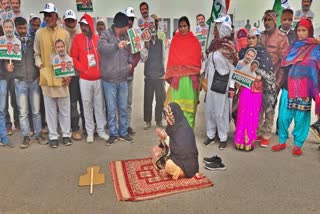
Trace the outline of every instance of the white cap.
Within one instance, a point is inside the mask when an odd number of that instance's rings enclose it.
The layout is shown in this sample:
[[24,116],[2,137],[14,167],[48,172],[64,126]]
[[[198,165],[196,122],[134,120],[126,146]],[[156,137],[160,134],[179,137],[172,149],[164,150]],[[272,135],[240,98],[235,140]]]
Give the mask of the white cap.
[[88,23],[86,19],[84,18],[83,18],[78,22],[81,23],[89,25],[88,24]]
[[125,10],[125,14],[129,17],[135,17],[134,10],[134,8],[132,7],[127,7]]
[[52,3],[48,3],[43,7],[45,8],[41,11],[39,12],[42,13],[46,13],[44,12],[48,13],[52,13],[53,12],[58,13],[58,12],[54,4]]
[[39,18],[40,20],[42,19],[38,16],[32,13],[31,12],[29,20],[31,20],[35,18]]
[[226,14],[221,13],[218,18],[214,20],[214,22],[223,23],[221,22],[226,22],[231,24],[232,23],[231,20],[230,16]]
[[66,11],[64,16],[64,20],[67,19],[71,19],[76,20],[77,19],[76,16],[75,12],[69,9],[69,10]]
[[97,22],[96,20],[97,24],[99,22],[105,22],[104,18],[100,16],[98,17],[97,18]]

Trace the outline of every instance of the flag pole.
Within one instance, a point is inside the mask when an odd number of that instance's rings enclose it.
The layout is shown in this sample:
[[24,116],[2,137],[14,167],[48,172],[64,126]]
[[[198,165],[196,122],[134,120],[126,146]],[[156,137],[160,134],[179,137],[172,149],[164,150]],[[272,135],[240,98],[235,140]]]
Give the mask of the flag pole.
[[212,2],[212,7],[209,20],[210,20],[210,22],[209,29],[208,29],[206,42],[205,51],[207,51],[208,45],[209,36],[211,28],[212,22],[212,17],[214,0]]

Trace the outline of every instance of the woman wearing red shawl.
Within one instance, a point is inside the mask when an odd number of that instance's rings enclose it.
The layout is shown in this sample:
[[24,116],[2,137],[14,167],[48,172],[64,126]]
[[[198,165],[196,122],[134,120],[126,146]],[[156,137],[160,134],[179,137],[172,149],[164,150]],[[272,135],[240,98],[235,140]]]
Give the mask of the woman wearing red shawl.
[[311,116],[311,102],[313,98],[315,101],[315,111],[319,116],[320,110],[320,106],[319,85],[318,78],[320,70],[320,42],[315,39],[313,35],[313,29],[312,22],[308,19],[302,19],[297,24],[295,30],[298,39],[288,50],[281,64],[285,69],[288,76],[283,84],[281,97],[279,107],[278,131],[279,139],[279,144],[272,147],[272,151],[280,151],[286,148],[286,141],[288,138],[288,129],[293,119],[295,123],[295,125],[292,133],[294,137],[294,147],[292,153],[298,156],[302,154],[301,148],[303,145],[308,135]]
[[170,84],[167,94],[167,98],[170,102],[174,102],[179,104],[190,126],[194,129],[195,123],[195,117],[198,101],[199,81],[199,77],[201,66],[201,48],[200,44],[198,40],[190,30],[190,23],[187,17],[183,16],[179,20],[178,24],[179,30],[175,35],[172,40],[169,52],[167,68],[165,76],[166,81]]

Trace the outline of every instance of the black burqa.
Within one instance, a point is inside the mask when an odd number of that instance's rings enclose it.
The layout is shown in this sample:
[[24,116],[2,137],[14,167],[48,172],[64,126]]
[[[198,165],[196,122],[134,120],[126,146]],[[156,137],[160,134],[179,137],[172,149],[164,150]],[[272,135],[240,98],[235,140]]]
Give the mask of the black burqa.
[[195,136],[193,130],[189,125],[180,107],[177,103],[170,103],[169,105],[171,109],[174,119],[174,124],[172,125],[168,124],[166,131],[170,139],[169,148],[170,146],[170,155],[167,157],[170,159],[184,171],[186,177],[189,178],[193,177],[199,170],[198,155],[198,151],[196,145]]

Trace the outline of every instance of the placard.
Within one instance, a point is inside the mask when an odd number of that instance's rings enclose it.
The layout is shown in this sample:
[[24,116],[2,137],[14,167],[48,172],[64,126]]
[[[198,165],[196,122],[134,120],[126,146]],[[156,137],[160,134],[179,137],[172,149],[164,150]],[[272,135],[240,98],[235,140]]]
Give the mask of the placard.
[[93,12],[93,5],[92,0],[76,0],[76,5],[78,13],[79,12]]

